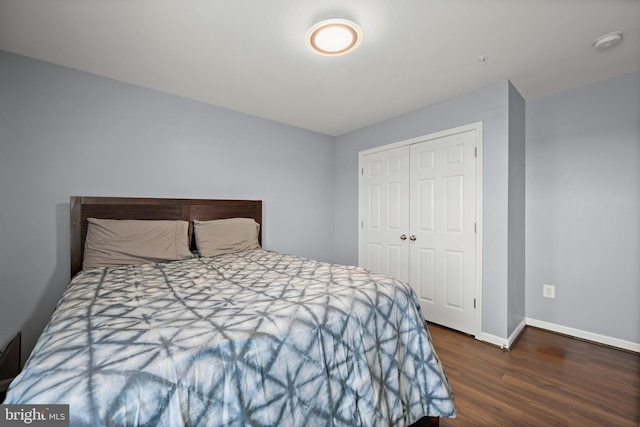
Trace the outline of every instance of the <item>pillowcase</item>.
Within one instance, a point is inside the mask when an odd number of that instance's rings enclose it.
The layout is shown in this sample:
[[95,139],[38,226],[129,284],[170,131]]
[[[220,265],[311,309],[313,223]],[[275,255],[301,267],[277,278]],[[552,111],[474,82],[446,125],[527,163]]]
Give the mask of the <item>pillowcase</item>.
[[120,220],[88,218],[88,227],[84,250],[83,269],[172,261],[189,258],[193,256],[189,250],[188,221],[160,220]]
[[246,250],[259,248],[258,236],[260,225],[254,220],[250,218],[232,218],[228,219],[201,221],[194,220],[194,228],[197,248],[201,256],[208,257]]

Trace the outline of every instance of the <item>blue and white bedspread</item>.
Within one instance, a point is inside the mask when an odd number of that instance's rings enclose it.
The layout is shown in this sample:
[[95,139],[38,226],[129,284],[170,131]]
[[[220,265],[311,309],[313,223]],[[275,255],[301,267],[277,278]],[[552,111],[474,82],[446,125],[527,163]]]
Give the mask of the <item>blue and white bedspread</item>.
[[408,285],[385,276],[372,274],[363,269],[318,262],[259,249],[239,253],[160,264],[87,270],[73,278],[20,376],[12,384],[4,404],[70,404],[71,426],[384,426],[406,426],[424,416],[454,417],[456,413],[451,390],[431,342],[417,299]]

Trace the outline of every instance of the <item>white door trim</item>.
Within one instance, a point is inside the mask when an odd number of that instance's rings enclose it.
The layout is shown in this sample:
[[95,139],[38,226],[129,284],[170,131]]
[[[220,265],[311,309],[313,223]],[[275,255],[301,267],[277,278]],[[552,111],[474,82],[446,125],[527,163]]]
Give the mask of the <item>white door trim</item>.
[[482,250],[483,244],[483,188],[483,129],[482,122],[478,122],[471,125],[476,131],[477,142],[476,165],[476,222],[477,226],[476,231],[476,297],[476,327],[475,338],[480,339],[482,332],[482,317],[483,297],[482,299],[483,284],[482,280],[483,254]]
[[482,217],[483,207],[483,167],[483,122],[476,122],[470,124],[425,135],[373,148],[359,152],[359,203],[358,226],[358,259],[359,265],[363,265],[361,241],[362,235],[362,221],[364,210],[361,194],[363,190],[362,172],[364,165],[364,158],[366,155],[399,147],[427,141],[452,135],[463,132],[474,131],[477,139],[476,144],[477,149],[476,158],[476,222],[477,226],[476,231],[475,258],[475,271],[476,287],[475,338],[480,340],[482,336],[482,263],[483,221]]

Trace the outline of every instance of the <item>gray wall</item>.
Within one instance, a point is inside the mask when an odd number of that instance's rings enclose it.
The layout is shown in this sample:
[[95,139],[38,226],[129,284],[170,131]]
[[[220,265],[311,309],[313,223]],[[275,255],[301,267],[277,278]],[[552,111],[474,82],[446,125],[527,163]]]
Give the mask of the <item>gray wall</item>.
[[0,52],[0,343],[3,347],[18,330],[23,330],[24,354],[30,351],[69,280],[69,196],[74,195],[262,199],[264,203],[264,243],[266,248],[331,262],[333,254],[333,138],[327,136],[22,57]]
[[357,264],[358,244],[358,153],[363,150],[476,122],[483,121],[483,160],[484,175],[483,188],[483,234],[483,304],[482,331],[503,338],[507,338],[508,256],[508,164],[509,160],[508,139],[509,81],[504,81],[382,122],[335,138],[335,260],[340,263]]
[[[83,195],[263,199],[264,203],[264,247],[327,261],[358,264],[358,151],[479,121],[484,125],[484,187],[483,331],[505,339],[523,319],[523,309],[528,317],[640,343],[640,219],[640,73],[627,75],[525,103],[510,82],[504,81],[335,138],[6,53],[0,52],[0,297],[0,346],[19,330],[25,334],[25,352],[29,352],[69,279],[69,195]],[[542,283],[556,284],[556,300],[542,298]],[[526,119],[526,174],[524,160],[523,115]],[[522,211],[526,211],[526,246],[523,234]]]
[[509,132],[508,213],[508,302],[507,335],[511,335],[525,318],[525,101],[515,87],[509,82]]
[[[527,102],[526,117],[526,314],[530,318],[640,343],[640,73],[636,72]],[[556,299],[547,299],[542,297],[542,283],[555,284]]]

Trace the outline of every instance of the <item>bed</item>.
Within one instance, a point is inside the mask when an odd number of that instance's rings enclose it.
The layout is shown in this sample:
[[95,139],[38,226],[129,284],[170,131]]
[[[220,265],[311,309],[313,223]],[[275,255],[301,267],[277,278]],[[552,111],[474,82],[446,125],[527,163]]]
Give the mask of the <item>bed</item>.
[[[262,201],[238,200],[156,199],[97,197],[71,197],[71,280],[20,375],[11,383],[4,404],[69,404],[70,426],[300,426],[379,426],[438,425],[439,417],[456,417],[452,391],[434,348],[417,300],[408,284],[355,267],[331,264],[262,249]],[[118,224],[131,220],[174,221],[186,226],[187,242],[189,255],[171,261],[87,268],[95,225],[93,221],[116,219]],[[205,245],[204,225],[243,218],[255,225],[257,245],[218,254]]]

